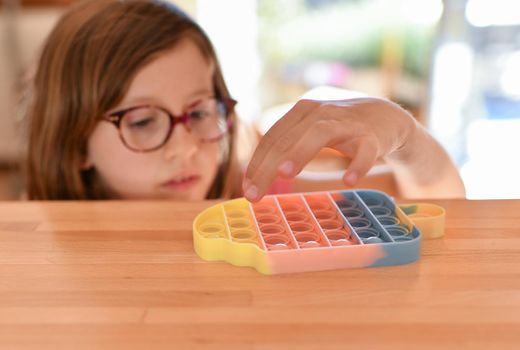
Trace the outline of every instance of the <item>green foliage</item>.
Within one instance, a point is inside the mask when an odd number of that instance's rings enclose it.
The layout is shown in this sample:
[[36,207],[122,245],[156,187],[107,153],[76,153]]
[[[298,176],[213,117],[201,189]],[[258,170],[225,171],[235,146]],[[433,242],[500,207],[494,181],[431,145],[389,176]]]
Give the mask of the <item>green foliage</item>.
[[[351,66],[376,66],[380,63],[384,42],[390,36],[402,56],[404,72],[423,78],[427,73],[431,45],[435,27],[431,24],[420,24],[403,17],[403,12],[406,7],[406,0],[323,1],[323,6],[308,6],[309,1],[299,0],[278,1],[274,0],[258,0],[258,9],[260,24],[260,47],[266,61],[273,65],[282,65],[288,62],[328,61],[341,62]],[[319,0],[312,3],[319,4]]]

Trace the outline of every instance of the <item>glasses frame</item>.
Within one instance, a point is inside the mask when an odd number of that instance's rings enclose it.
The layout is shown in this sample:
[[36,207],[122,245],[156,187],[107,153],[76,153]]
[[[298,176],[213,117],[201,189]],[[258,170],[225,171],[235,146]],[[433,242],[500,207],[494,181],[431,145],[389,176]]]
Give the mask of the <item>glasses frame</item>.
[[[144,104],[123,109],[103,116],[103,120],[111,123],[116,126],[120,139],[125,146],[132,151],[140,153],[152,152],[164,146],[170,139],[176,125],[180,124],[184,124],[187,130],[191,132],[188,122],[191,120],[190,112],[185,112],[180,115],[174,115],[168,110],[160,106],[149,104]],[[157,146],[150,149],[138,149],[128,145],[123,136],[121,128],[121,122],[123,118],[127,113],[140,108],[153,108],[163,111],[169,118],[170,124],[169,129],[164,140]],[[211,97],[218,103],[223,104],[225,109],[226,129],[222,135],[211,139],[202,139],[198,142],[205,143],[209,143],[216,142],[220,140],[229,133],[233,125],[233,112],[237,101],[231,98],[225,97]]]

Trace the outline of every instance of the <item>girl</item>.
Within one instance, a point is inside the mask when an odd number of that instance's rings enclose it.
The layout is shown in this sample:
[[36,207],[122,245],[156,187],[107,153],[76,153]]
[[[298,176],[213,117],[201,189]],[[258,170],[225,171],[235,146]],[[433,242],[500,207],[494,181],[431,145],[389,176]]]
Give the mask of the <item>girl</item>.
[[291,178],[323,147],[332,147],[352,159],[343,181],[348,185],[355,185],[379,158],[384,158],[393,168],[403,196],[464,196],[464,189],[457,171],[447,154],[408,113],[389,101],[371,98],[324,102],[301,100],[262,138],[249,164],[243,184],[236,153],[238,122],[233,108],[235,104],[226,87],[215,52],[207,36],[197,24],[171,4],[152,0],[117,1],[93,0],[74,6],[60,20],[50,35],[43,50],[32,86],[27,114],[29,123],[28,168],[28,195],[30,199],[105,199],[109,198],[194,200],[208,198],[231,198],[244,194],[251,201],[259,200],[278,175]]

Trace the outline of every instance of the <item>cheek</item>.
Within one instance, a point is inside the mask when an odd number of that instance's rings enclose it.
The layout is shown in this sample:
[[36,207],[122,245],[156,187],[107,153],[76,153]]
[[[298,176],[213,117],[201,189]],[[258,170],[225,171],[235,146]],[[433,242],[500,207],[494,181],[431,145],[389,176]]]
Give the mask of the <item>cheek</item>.
[[221,157],[220,155],[221,151],[219,145],[215,143],[211,144],[204,145],[208,147],[206,147],[201,149],[201,153],[204,158],[213,166],[219,163],[220,163],[220,159]]
[[198,155],[199,168],[211,184],[216,175],[219,166],[221,162],[221,151],[220,147],[218,143],[214,144],[207,144],[200,148]]
[[118,192],[117,188],[124,188],[141,184],[144,185],[151,183],[150,179],[153,174],[146,174],[153,168],[146,165],[151,157],[142,157],[142,155],[131,151],[126,148],[121,141],[116,128],[107,123],[100,123],[89,138],[88,147],[88,163],[93,166],[107,185]]
[[[121,142],[116,128],[107,123],[100,122],[97,126],[92,134],[89,138],[88,145],[88,158],[92,165],[97,168],[104,168],[105,166],[120,165],[120,160],[128,157],[125,146]],[[114,160],[111,162],[107,161],[110,159]]]

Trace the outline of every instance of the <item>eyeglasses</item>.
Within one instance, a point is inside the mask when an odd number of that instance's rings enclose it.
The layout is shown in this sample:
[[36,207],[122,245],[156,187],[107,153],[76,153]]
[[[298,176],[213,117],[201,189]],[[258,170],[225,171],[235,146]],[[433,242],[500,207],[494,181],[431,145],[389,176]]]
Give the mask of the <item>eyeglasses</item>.
[[232,125],[230,114],[236,104],[235,100],[228,98],[216,98],[212,97],[199,101],[191,106],[182,115],[176,116],[172,114],[167,110],[161,107],[150,105],[137,106],[111,113],[103,117],[103,120],[113,123],[118,129],[121,140],[126,147],[135,152],[147,152],[156,150],[163,146],[170,138],[176,125],[182,124],[202,143],[209,143],[221,140],[229,131]]

